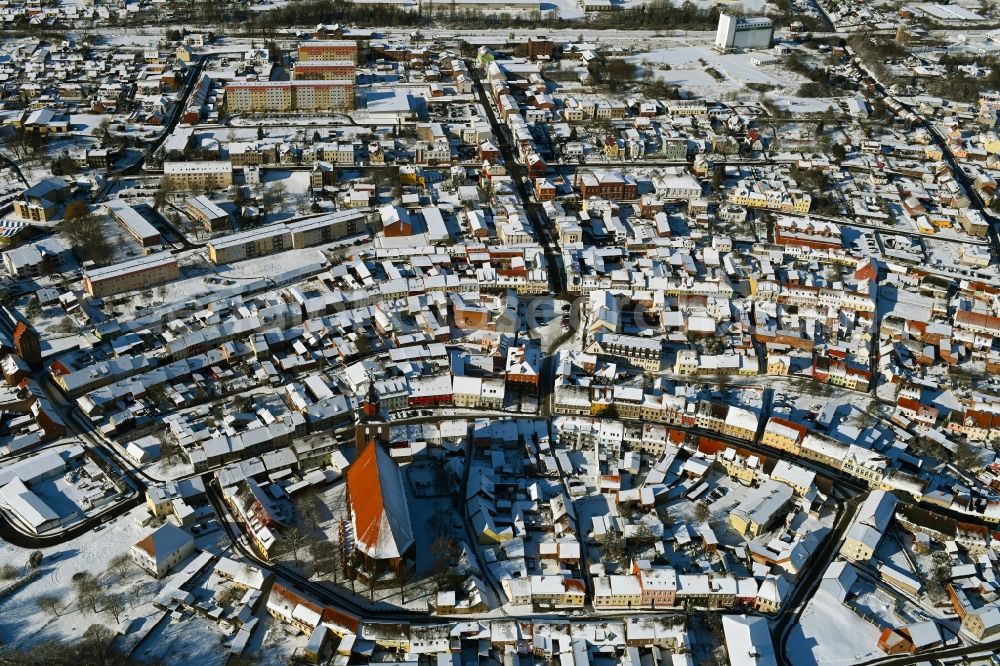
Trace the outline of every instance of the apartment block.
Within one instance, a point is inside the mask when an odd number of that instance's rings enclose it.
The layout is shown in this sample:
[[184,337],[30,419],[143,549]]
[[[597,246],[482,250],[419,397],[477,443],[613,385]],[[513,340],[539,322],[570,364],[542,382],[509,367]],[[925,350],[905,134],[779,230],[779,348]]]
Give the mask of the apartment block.
[[292,75],[293,80],[332,81],[355,81],[356,67],[354,60],[312,60],[297,63],[294,67]]
[[207,245],[209,259],[216,264],[228,263],[279,252],[289,249],[299,249],[335,241],[355,234],[367,229],[367,218],[364,210],[350,209],[284,224],[274,224],[222,237],[214,240]]
[[228,161],[204,161],[200,162],[164,162],[164,180],[172,187],[182,190],[210,190],[227,188],[233,184],[232,163]]
[[311,80],[239,82],[230,84],[226,89],[226,107],[230,112],[239,113],[292,112],[322,110],[342,111],[354,109],[354,85],[353,80]]
[[84,289],[93,297],[103,297],[141,289],[165,283],[178,278],[179,270],[176,258],[169,252],[164,251],[106,267],[85,271],[83,278]]
[[291,235],[286,226],[282,224],[273,224],[243,232],[233,234],[214,240],[207,245],[209,259],[216,264],[223,264],[282,251],[291,248]]
[[202,223],[205,229],[210,232],[228,228],[229,217],[228,213],[203,195],[194,197],[189,197],[186,202],[186,211],[191,218]]
[[357,62],[358,54],[358,46],[356,42],[348,40],[325,40],[323,41],[309,41],[298,44],[298,56],[300,62],[313,61],[348,60],[352,62]]

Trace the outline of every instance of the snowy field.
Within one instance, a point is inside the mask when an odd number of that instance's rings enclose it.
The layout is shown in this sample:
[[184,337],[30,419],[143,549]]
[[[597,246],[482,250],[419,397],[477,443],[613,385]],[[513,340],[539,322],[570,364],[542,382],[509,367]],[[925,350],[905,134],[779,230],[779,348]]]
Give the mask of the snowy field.
[[796,655],[796,666],[851,666],[883,655],[876,645],[880,632],[877,628],[858,617],[853,611],[824,593],[818,593],[810,602],[801,616],[799,624],[794,627],[789,635],[787,646],[788,653]]
[[[718,97],[727,92],[735,93],[749,84],[758,84],[771,86],[788,92],[795,89],[806,80],[795,74],[781,69],[780,64],[756,66],[751,61],[757,54],[749,53],[719,54],[708,44],[688,44],[671,48],[657,49],[631,56],[627,60],[639,65],[652,67],[657,77],[668,83],[679,85],[693,95],[708,97]],[[718,80],[706,71],[707,67],[716,70],[724,79]],[[669,69],[660,68],[665,64]]]
[[288,194],[292,194],[305,193],[309,191],[310,181],[310,175],[309,171],[302,170],[298,171],[288,171],[276,169],[262,170],[262,181],[266,187],[279,182],[285,186]]
[[102,122],[106,119],[111,120],[112,116],[104,114],[70,114],[70,124],[73,131],[80,135],[95,136]]
[[[40,575],[6,599],[0,607],[0,642],[25,647],[52,640],[61,642],[79,640],[90,625],[99,624],[112,628],[142,625],[143,637],[133,632],[119,639],[119,645],[134,647],[133,655],[139,662],[181,666],[189,664],[220,666],[228,661],[228,634],[221,625],[200,616],[187,613],[172,619],[152,605],[152,600],[164,584],[133,566],[123,575],[109,568],[110,561],[155,529],[154,525],[143,527],[141,523],[150,517],[144,504],[101,528],[60,546],[42,549],[44,557]],[[305,637],[293,637],[281,626],[276,624],[261,610],[262,630],[256,631],[247,650],[268,659],[260,663],[286,663],[294,650],[305,645]],[[106,602],[99,602],[96,613],[75,598],[72,586],[73,576],[85,572],[97,576],[102,594],[118,596],[123,602],[117,619]],[[217,554],[227,551],[230,545],[219,528],[196,537],[196,548]],[[20,574],[25,568],[29,552],[0,541],[0,566],[12,564]],[[219,579],[205,572],[196,579],[200,581],[194,591],[196,597],[218,592]],[[53,595],[59,600],[54,609],[42,611],[38,600]]]
[[[43,549],[42,575],[8,598],[0,607],[0,639],[5,644],[28,645],[50,640],[78,639],[92,623],[116,625],[106,614],[94,614],[82,611],[72,595],[71,584],[73,575],[84,571],[100,575],[113,557],[128,551],[130,546],[148,534],[150,530],[139,524],[149,516],[144,504],[101,529],[90,532],[66,544]],[[134,571],[122,582],[109,575],[101,582],[105,593],[121,593],[132,599],[132,590],[141,583],[147,591],[142,595],[145,602],[129,608],[123,614],[129,618],[148,617],[158,613],[149,603],[157,584],[147,575]],[[11,564],[19,568],[24,566],[28,557],[28,551],[0,541],[0,565]],[[42,595],[58,595],[61,600],[58,617],[42,611],[36,603]]]
[[837,105],[835,101],[829,98],[804,98],[786,95],[772,95],[768,97],[779,108],[793,114],[797,114],[822,113],[831,108],[837,109]]

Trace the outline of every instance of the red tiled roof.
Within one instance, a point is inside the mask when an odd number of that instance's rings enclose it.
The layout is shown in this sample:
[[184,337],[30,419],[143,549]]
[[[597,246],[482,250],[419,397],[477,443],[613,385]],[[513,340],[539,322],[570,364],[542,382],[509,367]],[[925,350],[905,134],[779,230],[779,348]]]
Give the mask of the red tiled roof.
[[394,462],[384,450],[372,439],[347,471],[347,489],[355,530],[355,538],[362,551],[373,557],[391,557],[393,553],[402,553],[413,544],[412,530],[402,480]]

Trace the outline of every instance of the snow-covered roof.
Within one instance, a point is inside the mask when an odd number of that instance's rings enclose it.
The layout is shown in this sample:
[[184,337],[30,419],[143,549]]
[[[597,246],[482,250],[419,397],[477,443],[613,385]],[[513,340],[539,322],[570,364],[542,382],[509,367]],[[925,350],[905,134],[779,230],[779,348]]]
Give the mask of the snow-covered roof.
[[221,557],[215,567],[215,571],[231,579],[237,583],[244,586],[259,590],[263,587],[266,577],[260,569],[251,565],[242,564],[226,557]]
[[725,424],[731,426],[747,430],[756,430],[758,422],[757,416],[748,410],[734,406],[730,406],[725,419]]
[[857,578],[857,572],[851,564],[845,561],[839,561],[830,565],[823,577],[819,589],[825,591],[838,601],[843,601],[846,597]]
[[16,477],[0,489],[0,503],[7,506],[18,518],[27,524],[36,532],[43,526],[48,523],[59,520],[59,516],[40,498],[31,491],[27,487],[20,479]]
[[722,622],[730,666],[777,666],[777,663],[766,620],[760,617],[723,615]]
[[880,532],[885,531],[893,515],[897,502],[896,497],[887,491],[877,490],[872,492],[862,505],[857,515],[856,522],[867,525]]
[[142,550],[153,560],[158,564],[166,560],[175,553],[183,549],[189,544],[193,544],[193,537],[185,531],[169,523],[165,523],[151,534],[136,543],[134,547]]

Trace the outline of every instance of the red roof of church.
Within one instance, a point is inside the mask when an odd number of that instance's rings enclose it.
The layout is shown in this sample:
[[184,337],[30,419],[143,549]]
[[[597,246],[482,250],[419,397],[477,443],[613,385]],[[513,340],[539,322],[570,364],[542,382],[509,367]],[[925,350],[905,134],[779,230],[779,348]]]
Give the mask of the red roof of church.
[[414,541],[404,487],[399,469],[388,453],[372,440],[358,456],[347,472],[347,489],[351,510],[356,542],[360,550],[374,559],[391,559],[399,557],[413,545]]

